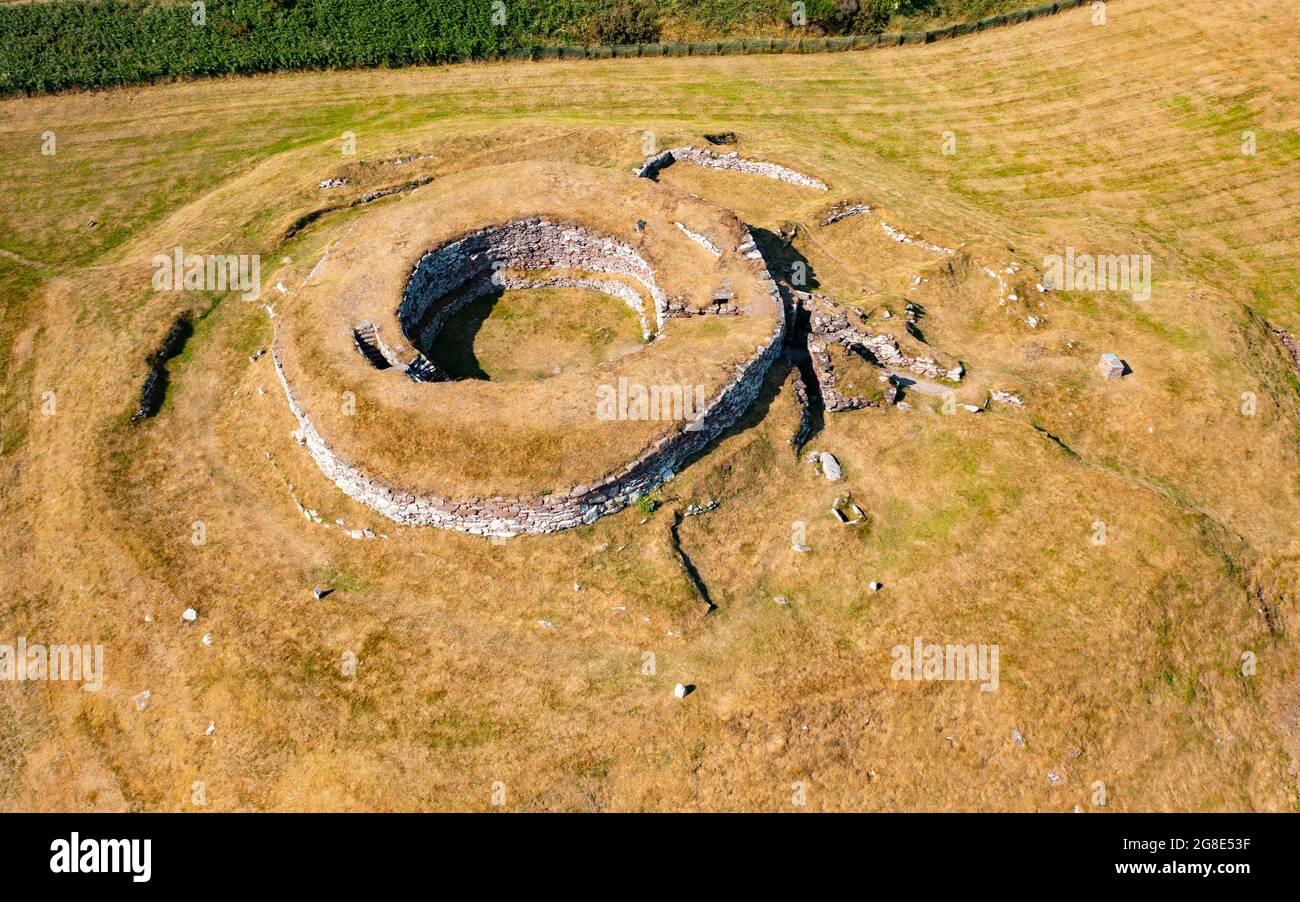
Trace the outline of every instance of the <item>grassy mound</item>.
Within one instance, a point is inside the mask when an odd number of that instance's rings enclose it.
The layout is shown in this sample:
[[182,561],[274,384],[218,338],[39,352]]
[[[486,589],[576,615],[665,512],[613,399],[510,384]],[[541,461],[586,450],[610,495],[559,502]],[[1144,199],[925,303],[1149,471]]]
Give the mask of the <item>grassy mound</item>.
[[[1264,321],[1299,334],[1300,87],[1277,64],[1300,55],[1295,11],[1272,0],[1124,1],[1099,31],[1085,9],[920,50],[845,56],[727,57],[279,75],[0,103],[0,290],[0,598],[0,636],[105,644],[105,686],[98,694],[55,683],[0,693],[0,809],[194,810],[194,782],[205,783],[207,810],[489,810],[499,781],[509,810],[791,810],[792,783],[804,783],[808,810],[1094,810],[1101,782],[1107,810],[1296,810],[1299,761],[1300,385]],[[917,303],[925,342],[967,364],[957,401],[979,406],[993,388],[1017,392],[1025,404],[944,415],[938,398],[913,393],[913,407],[828,415],[811,441],[843,464],[844,481],[828,483],[786,444],[800,422],[790,373],[775,373],[749,418],[664,488],[656,510],[628,510],[579,530],[500,543],[436,530],[397,529],[331,486],[297,445],[267,354],[280,282],[295,292],[327,250],[380,208],[354,202],[371,192],[519,160],[577,161],[623,174],[643,158],[647,132],[670,148],[734,130],[739,148],[826,177],[830,195],[678,164],[662,180],[731,208],[789,263],[805,262],[808,285],[858,308],[883,330]],[[177,247],[263,256],[263,297],[152,291],[150,259]],[[1153,296],[1034,290],[1035,267],[1066,250],[1153,255]],[[913,640],[1000,645],[1000,688],[891,679],[891,649]],[[196,318],[158,417],[130,425],[148,357],[185,308]],[[1007,304],[975,261],[1022,264]],[[890,239],[881,222],[959,251],[948,258]],[[826,205],[849,198],[873,210],[821,227]],[[1109,350],[1130,362],[1132,375],[1106,382],[1095,364]],[[686,555],[718,608],[708,617],[677,552]],[[840,525],[830,507],[848,494],[867,520]],[[325,191],[320,180],[357,171],[366,179]],[[357,156],[339,153],[344,131],[356,135]],[[57,135],[57,154],[39,152],[44,131]]]

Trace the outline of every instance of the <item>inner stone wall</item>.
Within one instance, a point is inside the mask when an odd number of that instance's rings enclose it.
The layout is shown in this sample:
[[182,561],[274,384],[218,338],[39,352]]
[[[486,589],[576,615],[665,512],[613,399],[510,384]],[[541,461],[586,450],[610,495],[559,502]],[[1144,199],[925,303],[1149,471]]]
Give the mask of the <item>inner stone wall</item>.
[[[407,338],[419,349],[427,348],[450,317],[481,292],[463,292],[446,303],[439,303],[472,281],[503,267],[519,270],[566,269],[608,273],[627,277],[642,285],[655,305],[654,328],[662,327],[669,300],[659,288],[649,265],[632,247],[578,226],[558,224],[532,217],[481,230],[426,254],[415,267],[398,310],[398,319]],[[638,297],[635,309],[646,318]],[[600,287],[610,293],[618,290]]]

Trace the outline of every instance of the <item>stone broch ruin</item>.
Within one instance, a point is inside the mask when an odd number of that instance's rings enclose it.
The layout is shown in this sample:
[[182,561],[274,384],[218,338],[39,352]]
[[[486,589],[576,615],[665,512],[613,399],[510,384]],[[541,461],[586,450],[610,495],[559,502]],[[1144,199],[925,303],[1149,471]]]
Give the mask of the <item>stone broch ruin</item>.
[[[311,374],[289,375],[279,329],[272,353],[276,372],[298,426],[295,435],[324,474],[346,494],[398,523],[454,529],[478,535],[546,533],[591,523],[630,504],[665,481],[750,408],[801,309],[810,313],[811,327],[803,337],[812,358],[812,371],[830,410],[872,405],[840,394],[824,346],[835,342],[885,367],[900,367],[931,378],[961,379],[961,369],[941,369],[932,358],[906,355],[889,336],[872,336],[852,326],[832,299],[777,285],[747,227],[719,207],[712,224],[700,220],[684,198],[660,222],[638,213],[672,191],[653,182],[664,166],[681,163],[771,178],[818,191],[829,190],[822,181],[776,164],[686,147],[652,156],[636,172],[638,215],[627,216],[629,228],[616,236],[595,227],[581,209],[539,215],[520,201],[522,213],[459,231],[420,253],[402,274],[373,259],[326,257],[316,269],[342,269],[341,277],[328,290],[341,309],[321,315],[338,315],[355,351],[349,366],[375,370],[374,375],[418,384],[455,382],[430,356],[429,347],[450,318],[476,298],[493,291],[562,287],[599,291],[631,307],[639,316],[647,353],[673,336],[671,322],[682,317],[725,315],[740,328],[763,322],[747,359],[733,362],[733,376],[712,386],[708,400],[694,418],[655,438],[634,458],[610,472],[593,473],[588,481],[524,497],[437,494],[413,491],[371,475],[365,466],[336,449],[319,427],[300,388]],[[724,287],[697,297],[664,288],[665,263],[688,253],[681,241],[710,256],[727,274]],[[567,166],[562,176],[545,166],[533,180],[599,178],[582,167]],[[870,211],[867,206],[842,203],[831,211],[829,221]],[[806,402],[803,382],[796,379],[796,394]],[[371,267],[384,274],[373,280]]]
[[[580,214],[563,223],[538,216],[519,217],[480,228],[425,252],[412,269],[394,315],[385,323],[374,317],[349,324],[358,353],[355,363],[418,382],[448,382],[449,378],[426,353],[445,322],[473,299],[498,288],[516,290],[556,286],[593,289],[620,299],[639,314],[644,335],[671,341],[670,320],[686,316],[735,313],[767,317],[765,336],[728,382],[717,387],[696,418],[657,440],[614,473],[593,473],[589,482],[535,497],[451,497],[413,492],[378,480],[337,452],[315,422],[286,371],[278,338],[272,353],[276,372],[298,426],[295,436],[325,475],[346,494],[398,523],[442,527],[483,535],[551,532],[588,523],[625,507],[669,478],[690,458],[736,421],[752,403],[781,348],[786,322],[778,287],[766,269],[746,228],[736,244],[720,252],[745,268],[756,292],[767,298],[766,310],[733,308],[727,303],[694,304],[664,292],[649,261],[629,244],[578,222]],[[535,277],[531,274],[548,270],[581,274]]]

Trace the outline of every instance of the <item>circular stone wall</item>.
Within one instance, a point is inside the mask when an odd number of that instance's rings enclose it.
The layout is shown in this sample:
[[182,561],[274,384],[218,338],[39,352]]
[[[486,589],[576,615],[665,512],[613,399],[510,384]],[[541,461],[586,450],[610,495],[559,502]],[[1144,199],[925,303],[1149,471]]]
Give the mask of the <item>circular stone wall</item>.
[[[786,322],[780,297],[746,228],[728,211],[628,174],[559,164],[523,163],[456,174],[374,209],[332,248],[307,284],[282,302],[273,359],[298,427],[296,435],[328,478],[349,495],[395,521],[488,534],[552,531],[587,523],[628,504],[669,477],[750,406],[780,348]],[[600,291],[595,301],[630,305],[640,316],[647,344],[622,358],[523,384],[450,379],[425,352],[450,316],[484,291],[570,286]]]

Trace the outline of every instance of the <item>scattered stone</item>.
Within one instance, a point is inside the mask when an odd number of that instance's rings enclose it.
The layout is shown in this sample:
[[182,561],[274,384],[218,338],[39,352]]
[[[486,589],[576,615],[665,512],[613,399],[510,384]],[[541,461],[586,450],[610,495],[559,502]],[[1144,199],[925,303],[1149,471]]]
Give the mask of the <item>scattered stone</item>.
[[729,131],[710,134],[704,134],[705,139],[710,143],[714,145],[733,145],[737,143],[737,138],[734,132]]
[[797,552],[802,553],[807,553],[811,551],[811,547],[805,544],[797,543],[792,544],[792,549]]
[[322,181],[318,185],[318,190],[325,190],[344,186],[349,183],[347,178],[329,178]]
[[214,722],[213,724],[211,721],[205,731],[205,735],[209,736],[215,733],[216,729]]
[[191,622],[197,621],[198,613],[196,609],[191,607],[184,610],[182,614],[183,621]]
[[1047,774],[1047,778],[1050,784],[1055,785],[1060,783],[1065,779],[1062,775],[1054,771],[1049,771]]
[[537,623],[542,629],[548,630],[553,629],[553,625],[550,621],[542,619],[544,620],[538,620]]
[[783,595],[778,595],[773,597],[773,600],[776,604],[784,606],[788,605],[790,603],[788,598]]
[[1125,373],[1125,366],[1122,360],[1116,355],[1112,353],[1106,353],[1101,355],[1098,365],[1099,370],[1105,378],[1109,379],[1122,377]]
[[133,698],[138,711],[142,711],[145,710],[152,695],[151,690],[144,690]]
[[883,584],[874,580],[873,582],[869,583],[869,588],[874,592],[878,592],[883,588]]
[[1025,743],[1024,738],[1018,729],[1013,729],[1011,733],[1011,737],[1014,744],[1019,748],[1025,748]]
[[315,587],[313,590],[313,594],[316,600],[320,600],[332,593],[334,589],[326,587]]
[[574,581],[573,586],[573,591],[578,592],[582,591],[582,587],[580,583]]
[[828,452],[821,452],[819,458],[822,473],[828,481],[840,481],[843,477],[841,466],[834,456]]
[[715,509],[720,505],[716,500],[711,500],[704,505],[690,504],[683,514],[688,517],[697,516]]
[[204,645],[210,647],[213,643],[212,637],[210,633],[205,633],[201,640]]
[[152,614],[146,613],[143,618],[146,623],[152,623],[154,618],[153,618]]
[[1017,394],[1005,391],[995,390],[990,393],[990,401],[1020,407],[1024,407],[1024,402]]
[[966,404],[962,404],[962,408],[968,412],[973,413],[980,413],[983,409],[979,407],[974,405]]
[[831,508],[832,513],[841,524],[848,525],[858,525],[866,520],[865,514],[860,507],[853,502],[850,496],[846,495],[835,500]]

